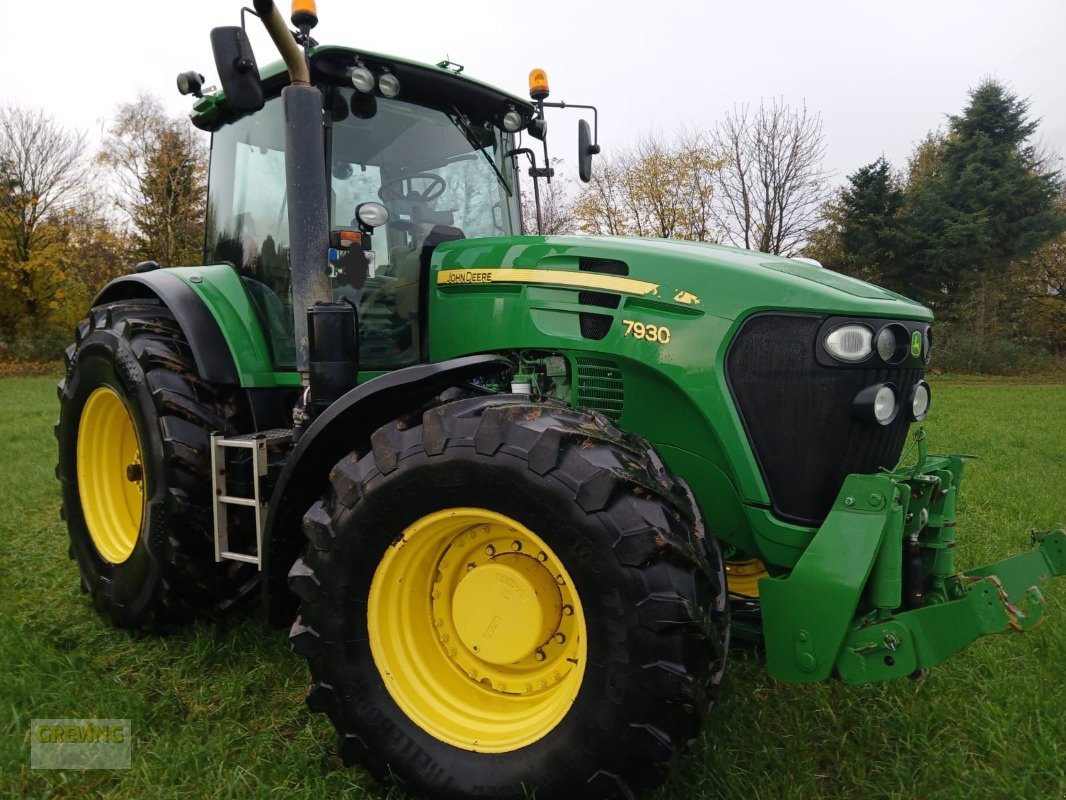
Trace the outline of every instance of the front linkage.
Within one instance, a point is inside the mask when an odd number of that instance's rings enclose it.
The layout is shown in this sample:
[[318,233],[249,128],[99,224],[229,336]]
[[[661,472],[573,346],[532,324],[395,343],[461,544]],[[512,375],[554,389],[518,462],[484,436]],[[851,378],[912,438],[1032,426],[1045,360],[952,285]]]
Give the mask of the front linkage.
[[987,566],[958,574],[954,563],[956,502],[963,468],[963,456],[928,456],[925,451],[924,431],[916,434],[919,452],[916,465],[881,474],[848,476],[829,515],[788,577],[763,579],[760,586],[764,637],[769,671],[777,678],[792,682],[818,682],[835,674],[848,683],[866,683],[915,674],[941,663],[985,634],[1032,628],[1041,618],[1046,604],[1039,588],[1053,576],[1066,574],[1066,531],[1032,532],[1033,549]]

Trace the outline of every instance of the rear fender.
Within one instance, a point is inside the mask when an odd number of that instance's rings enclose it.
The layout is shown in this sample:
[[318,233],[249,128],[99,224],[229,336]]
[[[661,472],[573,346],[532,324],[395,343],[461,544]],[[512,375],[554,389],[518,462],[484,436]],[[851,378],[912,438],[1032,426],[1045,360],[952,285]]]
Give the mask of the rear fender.
[[239,375],[229,347],[217,322],[204,301],[182,280],[167,270],[157,270],[147,273],[133,274],[117,278],[104,287],[93,300],[93,307],[113,301],[143,298],[159,299],[173,313],[191,348],[199,376],[211,384],[232,385],[239,384]]

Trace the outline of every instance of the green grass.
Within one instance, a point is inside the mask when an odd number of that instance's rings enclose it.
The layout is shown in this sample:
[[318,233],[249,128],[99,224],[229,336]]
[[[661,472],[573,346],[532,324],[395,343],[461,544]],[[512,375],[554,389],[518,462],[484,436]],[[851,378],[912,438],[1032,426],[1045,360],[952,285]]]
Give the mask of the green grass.
[[[0,379],[0,685],[0,794],[40,798],[106,795],[110,798],[307,797],[380,798],[363,772],[343,769],[334,754],[329,721],[304,709],[305,671],[281,635],[251,617],[222,624],[201,624],[165,639],[132,639],[100,622],[78,590],[78,578],[57,513],[58,493],[53,474],[54,378]],[[696,752],[683,760],[658,800],[720,797],[753,800],[788,798],[1002,798],[1036,800],[1066,796],[1066,580],[1048,589],[1049,620],[1029,634],[989,637],[934,671],[926,681],[855,687],[834,684],[795,686],[774,682],[751,652],[734,649],[720,702]],[[1066,523],[1066,389],[1061,385],[1030,385],[934,381],[934,414],[929,427],[934,450],[981,454],[969,464],[960,505],[960,567],[977,566],[1027,547],[1029,527],[1048,528]],[[31,717],[130,717],[134,741],[131,771],[30,771],[28,729]]]

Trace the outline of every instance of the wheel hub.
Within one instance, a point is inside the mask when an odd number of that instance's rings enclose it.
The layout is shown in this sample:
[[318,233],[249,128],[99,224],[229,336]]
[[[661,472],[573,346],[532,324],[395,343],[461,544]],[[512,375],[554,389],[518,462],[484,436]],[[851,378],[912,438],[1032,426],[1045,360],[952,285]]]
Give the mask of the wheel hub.
[[82,511],[92,542],[101,556],[110,563],[120,563],[128,559],[137,542],[143,517],[145,489],[140,446],[132,419],[124,402],[114,390],[102,385],[91,393],[85,403],[79,420],[76,448],[78,488]]
[[459,638],[471,654],[488,663],[498,665],[513,664],[529,657],[555,633],[561,619],[562,604],[560,591],[555,579],[541,563],[531,556],[515,553],[495,557],[487,563],[469,570],[460,581],[452,598],[451,613]]
[[[383,557],[372,582],[368,609],[371,649],[390,694],[415,722],[442,740],[477,752],[504,752],[538,740],[559,723],[576,698],[584,668],[586,643],[584,618],[577,595],[562,564],[540,537],[511,519],[489,510],[462,508],[432,513],[411,525]],[[428,603],[417,594],[419,584],[428,588]]]

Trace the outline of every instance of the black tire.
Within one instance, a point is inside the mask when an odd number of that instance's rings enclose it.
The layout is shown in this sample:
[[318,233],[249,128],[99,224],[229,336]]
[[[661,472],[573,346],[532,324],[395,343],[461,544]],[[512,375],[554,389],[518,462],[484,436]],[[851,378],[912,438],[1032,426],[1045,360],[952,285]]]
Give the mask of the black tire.
[[[290,572],[290,586],[303,601],[290,640],[310,665],[309,708],[328,714],[340,736],[340,755],[346,763],[365,765],[379,779],[396,783],[414,796],[434,798],[627,798],[664,780],[675,757],[697,739],[723,671],[728,647],[728,602],[722,563],[716,542],[704,536],[702,523],[686,484],[671,475],[647,442],[620,430],[601,415],[505,395],[453,401],[378,429],[365,452],[353,452],[333,468],[330,491],[305,515],[304,530],[311,544]],[[445,506],[481,507],[504,514],[541,534],[562,560],[580,595],[588,628],[586,671],[576,700],[556,729],[528,746],[501,754],[476,753],[441,742],[412,722],[394,702],[379,674],[368,642],[367,589],[385,550],[410,523]]]
[[[117,626],[136,631],[157,631],[193,615],[220,612],[248,595],[259,579],[253,566],[234,562],[214,563],[210,495],[210,431],[234,432],[243,415],[236,389],[213,386],[199,378],[188,343],[172,313],[158,300],[138,299],[98,305],[76,327],[76,342],[66,350],[66,378],[57,385],[61,412],[55,430],[60,451],[56,473],[62,487],[62,511],[71,541],[70,553],[79,566],[83,591],[89,593],[97,610]],[[111,563],[100,554],[87,528],[79,493],[76,462],[78,425],[86,400],[95,389],[107,386],[118,394],[130,414],[141,448],[145,494],[143,521],[132,554],[121,563]]]

